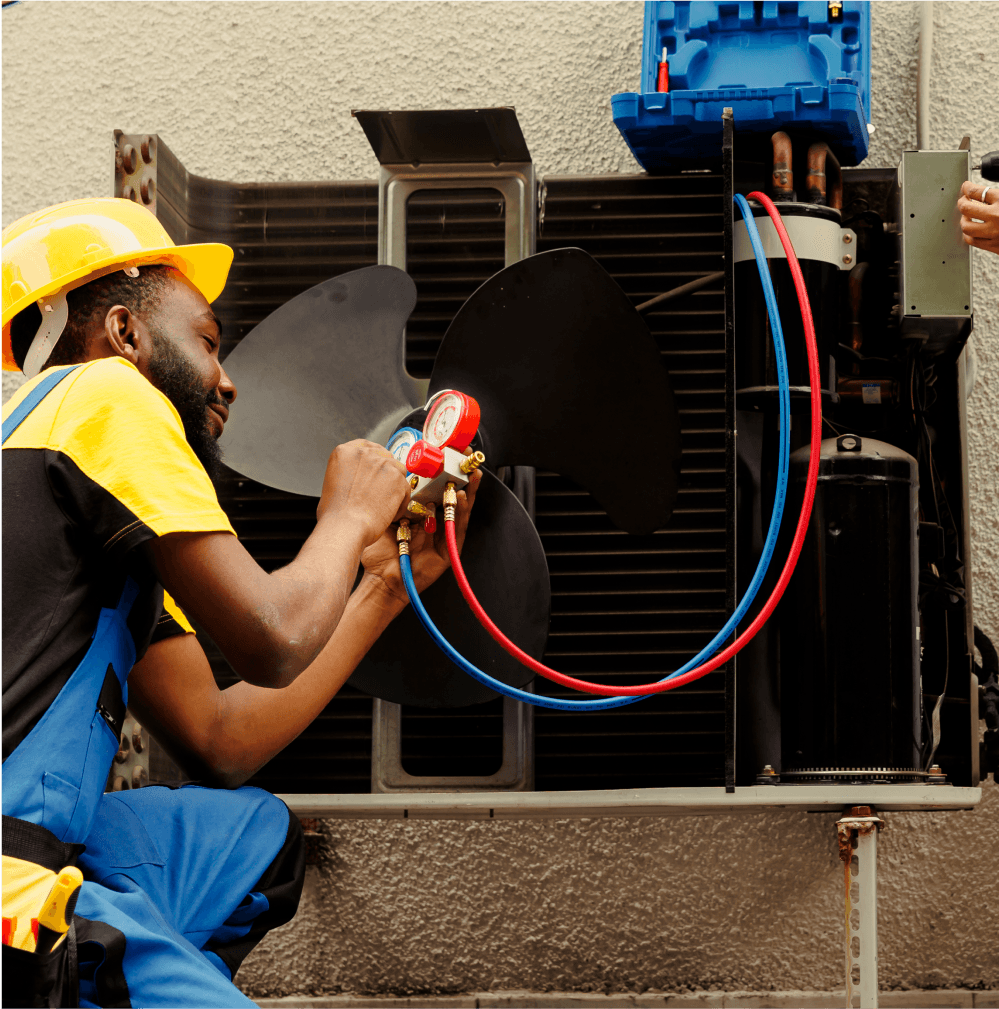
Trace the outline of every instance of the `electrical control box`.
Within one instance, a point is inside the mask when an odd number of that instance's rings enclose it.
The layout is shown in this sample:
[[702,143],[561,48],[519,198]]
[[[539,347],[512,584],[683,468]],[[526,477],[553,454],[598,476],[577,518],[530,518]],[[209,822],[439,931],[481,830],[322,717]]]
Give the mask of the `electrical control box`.
[[960,225],[961,216],[955,205],[962,183],[970,178],[970,153],[965,150],[950,151],[903,151],[893,194],[892,207],[895,220],[888,225],[898,242],[900,308],[902,332],[907,337],[925,339],[931,348],[955,341],[963,343],[970,331],[973,308],[972,299],[971,247],[965,243]]

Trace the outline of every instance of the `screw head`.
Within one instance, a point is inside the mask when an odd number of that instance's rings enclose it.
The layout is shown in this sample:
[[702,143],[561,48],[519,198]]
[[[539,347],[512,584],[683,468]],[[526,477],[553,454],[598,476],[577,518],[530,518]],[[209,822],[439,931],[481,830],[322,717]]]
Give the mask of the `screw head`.
[[842,257],[843,263],[848,265],[852,263],[853,259],[852,255],[847,254]]
[[848,234],[843,234],[842,239],[844,244],[852,244],[852,236]]

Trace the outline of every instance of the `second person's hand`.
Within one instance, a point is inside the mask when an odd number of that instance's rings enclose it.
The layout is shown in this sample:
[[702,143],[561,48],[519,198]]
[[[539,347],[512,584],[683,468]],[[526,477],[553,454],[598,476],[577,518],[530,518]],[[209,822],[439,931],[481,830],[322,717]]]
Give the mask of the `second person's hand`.
[[958,201],[957,206],[962,215],[960,223],[965,242],[970,245],[999,254],[999,185],[967,181],[962,184],[962,194]]

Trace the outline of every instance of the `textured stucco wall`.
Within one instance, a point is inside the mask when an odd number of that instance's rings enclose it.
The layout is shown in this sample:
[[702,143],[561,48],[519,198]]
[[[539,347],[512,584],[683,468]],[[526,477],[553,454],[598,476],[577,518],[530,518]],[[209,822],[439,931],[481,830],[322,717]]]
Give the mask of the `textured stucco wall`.
[[[27,3],[3,13],[3,223],[56,201],[109,192],[112,129],[159,132],[190,171],[244,181],[374,178],[375,163],[350,107],[447,107],[513,103],[540,173],[638,171],[610,119],[610,95],[637,87],[642,18],[640,3]],[[303,992],[444,992],[488,989],[831,988],[842,984],[840,948],[841,880],[830,816],[772,812],[762,816],[506,823],[328,822],[326,858],[310,875],[297,920],[268,937],[242,968],[240,983],[256,996]],[[952,814],[894,814],[881,847],[881,978],[884,986],[998,987],[999,888],[992,865],[999,846],[999,790],[989,783],[979,810]],[[999,257],[975,254],[977,383],[969,405],[976,621],[995,637],[999,632],[999,476],[993,433],[999,428]],[[999,147],[993,82],[999,77],[999,3],[935,3],[933,144],[952,148],[968,132],[976,155]],[[916,2],[876,2],[874,6],[874,136],[869,164],[889,166],[915,139]]]

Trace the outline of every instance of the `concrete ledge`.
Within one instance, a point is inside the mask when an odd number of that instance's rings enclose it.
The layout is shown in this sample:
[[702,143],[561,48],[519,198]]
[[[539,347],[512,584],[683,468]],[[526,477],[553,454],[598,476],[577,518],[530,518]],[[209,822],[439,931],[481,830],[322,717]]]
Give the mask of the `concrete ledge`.
[[297,816],[339,819],[519,819],[728,814],[758,814],[770,809],[792,809],[814,812],[840,812],[847,806],[866,804],[883,811],[948,810],[972,808],[981,801],[981,787],[913,784],[889,785],[764,785],[740,787],[728,794],[723,787],[689,787],[539,792],[446,792],[379,794],[283,794],[279,796]]
[[[769,992],[696,992],[685,994],[654,993],[609,995],[577,992],[553,992],[501,991],[452,996],[387,998],[352,995],[295,997],[257,1000],[258,1006],[293,1009],[619,1009],[624,1006],[639,1009],[792,1009],[841,1009],[845,1004],[845,991],[828,992],[804,991]],[[879,996],[879,1007],[885,1009],[999,1009],[999,991],[954,990],[882,991]]]

